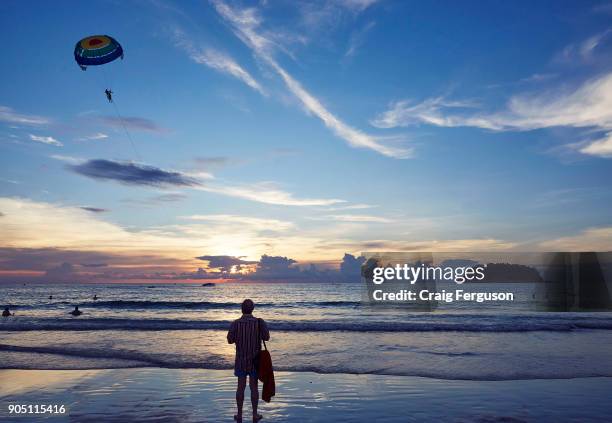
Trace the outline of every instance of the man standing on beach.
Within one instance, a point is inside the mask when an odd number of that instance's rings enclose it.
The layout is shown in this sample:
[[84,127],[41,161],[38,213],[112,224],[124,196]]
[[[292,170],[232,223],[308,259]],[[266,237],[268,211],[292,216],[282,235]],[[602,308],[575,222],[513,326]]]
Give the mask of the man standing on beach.
[[232,322],[230,329],[227,336],[228,343],[232,344],[236,343],[236,349],[234,373],[238,380],[236,395],[236,400],[238,412],[233,418],[239,423],[242,423],[242,414],[247,374],[249,377],[249,383],[253,414],[253,422],[257,422],[263,417],[257,413],[258,401],[259,400],[257,366],[258,357],[261,350],[261,340],[268,341],[270,337],[268,329],[264,320],[256,318],[252,315],[254,308],[253,300],[247,299],[242,302],[241,308],[242,310],[242,317]]

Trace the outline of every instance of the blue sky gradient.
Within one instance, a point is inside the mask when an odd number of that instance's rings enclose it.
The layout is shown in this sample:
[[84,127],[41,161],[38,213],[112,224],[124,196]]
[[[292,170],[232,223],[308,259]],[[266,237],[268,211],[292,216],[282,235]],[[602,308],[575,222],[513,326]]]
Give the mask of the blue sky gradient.
[[[292,257],[299,263],[337,264],[345,252],[356,255],[367,250],[611,249],[612,230],[612,3],[597,1],[563,2],[439,1],[417,2],[374,0],[216,2],[98,1],[65,3],[10,1],[0,3],[0,32],[5,42],[2,50],[0,115],[0,227],[7,259],[0,269],[2,281],[23,274],[44,276],[48,269],[75,261],[76,252],[104,255],[107,274],[119,279],[133,272],[140,276],[160,271],[189,272],[206,265],[197,256],[224,255],[256,260],[263,254]],[[71,55],[76,41],[91,34],[108,34],[120,41],[126,59],[81,71]],[[23,248],[52,254],[25,260]],[[105,100],[104,88],[113,89],[116,108]],[[190,184],[177,184],[167,174],[190,180]],[[91,177],[95,159],[105,161]]]

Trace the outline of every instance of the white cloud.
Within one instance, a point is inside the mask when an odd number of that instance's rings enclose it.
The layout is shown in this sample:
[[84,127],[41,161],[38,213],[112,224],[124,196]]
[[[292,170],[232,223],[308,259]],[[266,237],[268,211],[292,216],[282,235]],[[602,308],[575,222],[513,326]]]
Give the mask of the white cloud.
[[385,217],[369,215],[341,214],[335,214],[333,215],[328,215],[320,217],[314,218],[312,219],[319,220],[326,220],[343,222],[360,223],[392,223],[396,221]]
[[376,3],[380,0],[338,0],[339,4],[346,8],[359,13]]
[[528,95],[520,95],[512,97],[507,104],[506,109],[496,113],[452,113],[448,110],[468,107],[469,103],[450,101],[440,97],[428,99],[418,104],[413,105],[408,101],[399,101],[392,104],[390,109],[377,116],[371,123],[377,127],[388,128],[407,126],[422,123],[445,127],[468,126],[501,131],[516,130],[530,130],[558,126],[612,128],[612,72],[589,80],[572,90],[563,91],[559,89]]
[[212,49],[207,49],[201,52],[191,55],[192,60],[200,64],[204,64],[218,71],[232,75],[263,95],[267,95],[261,86],[252,76],[230,57],[223,53]]
[[[351,21],[358,15],[374,4],[379,0],[317,0],[319,1],[294,2],[300,14],[300,21],[297,26],[311,34],[317,36],[327,34],[329,30],[333,30],[346,21]],[[273,37],[273,33],[268,36]]]
[[[203,254],[218,255],[245,256],[249,259],[258,259],[263,254],[297,257],[303,260],[318,259],[337,260],[346,251],[343,246],[329,247],[329,228],[319,232],[303,232],[292,227],[290,222],[231,215],[194,216],[190,224],[176,224],[153,227],[125,228],[118,224],[107,221],[109,216],[58,203],[39,202],[22,198],[0,198],[0,209],[4,215],[0,220],[1,239],[0,246],[14,248],[54,248],[71,250],[108,252],[113,255],[122,254],[146,257],[144,265],[150,265],[151,257],[165,257],[175,260],[176,265],[194,269],[202,264],[194,258]],[[267,223],[273,225],[266,228]]]
[[0,106],[0,121],[8,122],[17,124],[34,125],[42,125],[50,123],[50,119],[40,116],[34,115],[22,114],[15,112],[12,108],[5,106]]
[[372,208],[379,207],[377,206],[363,203],[359,203],[359,204],[346,205],[334,207],[330,207],[325,209],[327,211],[331,211],[350,210],[358,210]]
[[87,159],[72,156],[55,154],[50,156],[50,158],[68,163],[76,165],[81,164],[87,161]]
[[4,182],[17,185],[21,183],[22,182],[14,180],[8,179],[0,178],[0,181],[3,182]]
[[518,82],[531,83],[540,82],[549,80],[554,78],[558,76],[557,74],[553,73],[535,73],[527,77],[523,78]]
[[92,140],[92,141],[99,140],[103,140],[108,138],[108,135],[104,133],[99,132],[97,133],[96,133],[79,138],[79,140],[83,141],[87,141]]
[[51,136],[38,136],[31,134],[29,136],[31,140],[37,142],[55,146],[60,147],[64,146],[63,145],[60,141]]
[[200,190],[219,194],[227,196],[245,199],[266,204],[290,206],[327,206],[345,202],[344,200],[336,199],[297,198],[290,193],[281,190],[270,183],[256,183],[258,184],[237,186],[227,185],[217,185],[207,184],[193,188]]
[[231,57],[227,54],[211,48],[198,49],[190,42],[181,30],[175,27],[174,34],[176,45],[186,51],[190,58],[195,62],[209,67],[220,72],[228,74],[238,79],[264,96],[268,94],[249,72],[242,67]]
[[602,138],[595,141],[589,142],[585,145],[580,146],[577,150],[584,154],[602,157],[608,158],[612,158],[612,132],[609,132]]
[[210,180],[215,179],[214,175],[212,173],[203,171],[191,171],[189,172],[181,172],[185,175],[189,177],[193,178],[197,180]]
[[612,73],[608,73],[601,76],[588,80],[576,88],[565,92],[559,90],[528,96],[518,96],[511,99],[508,105],[509,110],[500,114],[491,116],[491,121],[496,122],[504,129],[511,129],[526,130],[559,126],[612,128]]
[[369,22],[359,30],[353,32],[350,37],[349,44],[344,56],[346,57],[350,57],[354,56],[359,48],[363,44],[366,34],[377,24],[373,21]]
[[[612,129],[612,73],[607,73],[586,81],[571,90],[563,89],[513,96],[508,102],[504,110],[493,113],[488,113],[469,111],[472,107],[469,103],[450,101],[440,97],[427,99],[417,105],[405,100],[392,103],[389,109],[370,121],[374,126],[382,128],[404,127],[421,123],[443,127],[473,127],[497,131],[524,131],[554,127],[592,128],[603,131]],[[609,137],[595,142],[584,149],[582,143],[579,151],[589,154],[606,156]]]
[[222,214],[218,214],[214,215],[199,215],[183,216],[180,218],[188,220],[213,222],[217,224],[221,224],[244,227],[261,231],[268,231],[281,232],[291,229],[295,226],[292,222],[275,219],[250,217],[251,216],[245,216]]
[[372,125],[379,128],[386,128],[405,127],[422,123],[438,126],[448,127],[465,126],[472,126],[489,129],[494,129],[501,130],[502,128],[496,123],[478,116],[453,115],[443,113],[450,109],[474,109],[473,102],[461,101],[451,101],[441,97],[434,97],[415,104],[408,100],[403,100],[391,103],[390,108],[386,111],[380,114],[370,122]]
[[273,50],[277,46],[275,42],[257,31],[261,21],[255,8],[240,9],[233,9],[221,1],[215,0],[213,4],[220,15],[233,26],[235,34],[249,47],[258,58],[269,65],[282,79],[289,91],[299,100],[306,111],[317,117],[337,136],[345,140],[353,147],[368,148],[387,156],[398,158],[410,158],[413,150],[385,145],[382,141],[398,141],[399,137],[377,137],[363,132],[348,125],[333,114],[315,97],[311,94],[276,61],[273,56]]
[[579,43],[573,43],[564,48],[556,58],[567,62],[573,62],[577,60],[586,61],[592,58],[593,55],[597,48],[601,46],[612,32],[612,29],[608,29],[604,31],[594,35]]
[[580,47],[580,52],[583,57],[590,57],[595,49],[599,46],[604,39],[610,32],[610,29],[600,34],[597,34],[589,38],[582,43]]

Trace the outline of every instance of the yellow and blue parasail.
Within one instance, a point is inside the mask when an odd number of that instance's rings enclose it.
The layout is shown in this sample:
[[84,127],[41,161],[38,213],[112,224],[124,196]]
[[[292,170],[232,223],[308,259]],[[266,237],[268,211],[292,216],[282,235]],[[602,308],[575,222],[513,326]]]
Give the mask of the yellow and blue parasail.
[[107,35],[93,35],[82,39],[75,45],[74,56],[76,61],[82,70],[86,70],[87,66],[93,66],[107,64],[119,58],[123,59],[123,48],[115,39]]

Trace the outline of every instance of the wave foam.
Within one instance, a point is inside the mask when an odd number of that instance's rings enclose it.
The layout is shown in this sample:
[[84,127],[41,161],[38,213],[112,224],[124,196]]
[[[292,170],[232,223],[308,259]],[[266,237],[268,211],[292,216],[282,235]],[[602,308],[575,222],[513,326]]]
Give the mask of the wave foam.
[[[612,330],[612,319],[554,319],[548,318],[532,319],[524,318],[522,319],[504,319],[496,320],[444,322],[437,321],[385,322],[339,322],[317,321],[268,321],[270,328],[276,331],[299,332],[462,332],[521,332],[544,331],[565,332],[588,329]],[[139,331],[156,330],[227,330],[231,321],[211,321],[168,319],[144,319],[140,320],[130,319],[98,318],[58,319],[40,318],[34,319],[5,321],[0,324],[0,330],[9,331],[84,331],[107,330],[134,330]]]

